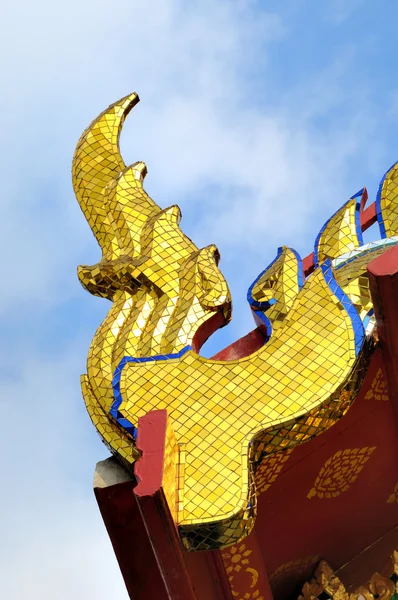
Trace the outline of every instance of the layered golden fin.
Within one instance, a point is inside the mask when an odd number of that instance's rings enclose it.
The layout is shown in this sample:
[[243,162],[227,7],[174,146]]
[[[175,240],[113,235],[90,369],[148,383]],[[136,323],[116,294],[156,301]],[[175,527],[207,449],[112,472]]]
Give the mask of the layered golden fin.
[[[283,322],[303,284],[303,272],[301,259],[297,252],[285,246],[279,248],[277,256],[273,262],[262,272],[249,288],[247,299],[252,309],[266,325],[274,331],[278,329]],[[267,331],[270,336],[271,330]],[[262,314],[266,311],[266,316]]]
[[358,198],[358,194],[352,198],[327,221],[317,236],[314,249],[314,261],[315,265],[321,264],[328,259],[333,259],[353,250],[362,244],[362,235],[359,218],[361,201]]

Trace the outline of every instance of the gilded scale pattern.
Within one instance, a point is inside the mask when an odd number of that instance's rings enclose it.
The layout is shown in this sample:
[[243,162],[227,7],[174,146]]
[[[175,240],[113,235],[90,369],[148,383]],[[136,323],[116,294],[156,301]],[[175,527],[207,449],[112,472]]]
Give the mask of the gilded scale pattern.
[[[250,357],[228,362],[205,359],[196,353],[195,339],[202,326],[217,314],[225,325],[230,318],[231,304],[227,283],[218,268],[219,253],[213,245],[200,250],[179,230],[180,212],[177,205],[161,210],[142,188],[147,169],[142,161],[126,167],[119,153],[118,138],[126,115],[138,101],[136,93],[113,104],[90,125],[79,140],[73,161],[73,184],[78,201],[103,251],[98,265],[78,267],[78,276],[83,286],[93,294],[112,300],[112,307],[96,333],[89,352],[86,375],[81,378],[86,407],[105,444],[129,466],[139,455],[135,445],[137,419],[151,410],[167,409],[174,436],[167,455],[172,474],[165,472],[164,485],[185,546],[192,550],[215,548],[235,543],[251,531],[256,509],[255,471],[265,457],[283,450],[288,450],[327,429],[348,410],[363,380],[374,343],[372,336],[372,309],[366,272],[366,264],[396,240],[390,237],[398,233],[390,225],[388,242],[363,245],[358,217],[365,201],[362,191],[351,198],[323,227],[315,243],[316,270],[305,280],[300,255],[286,247],[281,248],[275,261],[255,280],[248,293],[248,301],[258,322],[266,328],[268,342]],[[389,215],[396,209],[390,201]]]

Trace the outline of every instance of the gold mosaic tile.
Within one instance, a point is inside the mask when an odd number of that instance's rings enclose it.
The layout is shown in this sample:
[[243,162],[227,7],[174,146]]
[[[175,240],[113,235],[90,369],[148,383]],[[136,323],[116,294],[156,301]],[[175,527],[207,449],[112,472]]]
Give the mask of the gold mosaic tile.
[[[167,408],[177,439],[184,443],[186,458],[184,468],[184,503],[177,522],[182,526],[197,522],[210,523],[220,519],[230,519],[251,504],[248,455],[250,445],[256,448],[266,434],[273,433],[266,446],[272,446],[274,452],[297,443],[297,434],[281,436],[274,432],[278,425],[293,431],[298,420],[314,409],[318,411],[329,399],[335,390],[353,380],[352,370],[357,358],[354,333],[350,317],[333,295],[320,269],[308,281],[293,305],[285,324],[263,349],[247,358],[229,362],[207,360],[188,350],[179,360],[144,362],[127,362],[121,373],[120,386],[122,401],[118,411],[132,422],[150,410]],[[316,431],[322,430],[322,418],[317,418]],[[352,390],[346,387],[344,391],[350,395]]]
[[121,158],[118,143],[120,131],[126,115],[138,101],[138,95],[132,94],[111,106],[94,121],[83,134],[77,146],[73,161],[72,175],[75,194],[94,234],[102,249],[102,260],[96,265],[79,267],[78,276],[83,286],[93,294],[113,300],[112,307],[97,332],[90,349],[87,364],[87,375],[83,380],[83,393],[89,413],[102,438],[112,450],[130,464],[139,456],[131,432],[121,427],[109,412],[114,400],[112,385],[114,371],[124,356],[150,356],[178,351],[192,343],[197,329],[220,310],[228,323],[230,312],[229,289],[217,266],[219,255],[216,247],[212,245],[200,250],[179,230],[180,211],[176,205],[162,211],[144,191],[142,183],[146,173],[146,166],[141,161],[127,168]]
[[315,264],[320,264],[329,258],[335,258],[353,250],[361,244],[361,235],[358,216],[359,214],[359,202],[357,197],[353,197],[339,210],[330,219],[321,230],[315,244],[315,252],[314,260]]
[[257,322],[267,329],[268,343],[250,356],[231,362],[207,359],[198,355],[195,335],[217,313],[225,325],[230,318],[231,304],[228,286],[218,267],[219,253],[214,245],[199,249],[179,228],[181,213],[176,205],[161,210],[142,188],[147,169],[142,161],[126,167],[120,155],[118,139],[125,116],[139,100],[135,93],[113,104],[90,125],[80,138],[73,161],[73,183],[76,196],[103,253],[97,265],[78,267],[79,280],[89,292],[112,301],[110,310],[94,337],[88,356],[87,374],[82,377],[82,389],[89,415],[105,443],[126,465],[132,465],[139,455],[135,445],[136,427],[139,417],[154,409],[167,409],[169,423],[163,480],[165,492],[185,547],[192,550],[210,549],[233,544],[251,532],[256,512],[255,472],[266,457],[290,449],[329,428],[348,410],[363,380],[374,345],[371,330],[374,324],[366,270],[367,263],[396,239],[363,247],[359,225],[360,193],[348,201],[323,227],[315,243],[317,269],[305,280],[300,257],[293,249],[281,247],[275,260],[253,283],[247,296]]
[[259,325],[265,325],[266,333],[268,337],[281,326],[290,310],[297,295],[303,284],[302,262],[298,254],[293,250],[285,246],[278,250],[277,258],[259,276],[250,287],[248,293],[248,301],[253,311]]

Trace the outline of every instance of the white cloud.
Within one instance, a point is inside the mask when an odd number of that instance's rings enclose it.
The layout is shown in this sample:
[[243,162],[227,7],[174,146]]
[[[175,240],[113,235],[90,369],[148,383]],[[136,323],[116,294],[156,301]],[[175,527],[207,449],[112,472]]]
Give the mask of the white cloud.
[[[81,600],[92,598],[98,600],[126,598],[126,594],[113,552],[95,502],[91,484],[95,462],[108,455],[105,448],[94,442],[95,433],[85,415],[79,388],[79,373],[84,363],[85,348],[75,339],[70,348],[54,357],[35,356],[34,347],[28,342],[11,379],[3,381],[0,386],[1,407],[3,428],[2,496],[0,516],[2,576],[0,580],[0,597],[15,600],[24,598],[68,600],[72,597]],[[3,356],[2,365],[12,369],[11,357]]]
[[[93,3],[87,0],[55,8],[46,2],[9,4],[2,37],[5,87],[1,103],[5,118],[3,164],[6,176],[2,201],[7,221],[0,226],[1,249],[10,256],[7,275],[17,274],[13,288],[2,295],[2,305],[7,308],[28,300],[46,306],[70,294],[71,287],[64,284],[77,261],[88,262],[85,255],[90,234],[84,227],[68,181],[72,151],[80,134],[89,121],[109,103],[136,87],[143,96],[145,109],[133,117],[132,150],[127,153],[136,156],[140,144],[161,189],[171,193],[189,191],[202,176],[207,176],[198,162],[210,140],[209,135],[219,135],[217,128],[205,127],[202,144],[196,127],[208,119],[213,122],[231,105],[230,112],[244,94],[238,87],[250,69],[247,64],[267,54],[262,51],[267,41],[283,36],[283,27],[278,16],[259,13],[247,2],[202,3],[193,10],[181,2],[132,3],[125,0],[119,3],[117,16],[106,2]],[[174,159],[176,163],[173,168],[156,168]],[[122,146],[129,145],[126,133]],[[193,151],[186,152],[187,143]]]
[[[110,102],[136,88],[144,100],[126,122],[121,148],[127,162],[144,159],[150,167],[146,187],[161,206],[179,202],[184,212],[183,228],[200,244],[215,242],[223,249],[223,260],[238,247],[245,250],[248,260],[262,248],[261,264],[254,259],[253,274],[269,261],[269,251],[281,243],[296,244],[315,235],[311,227],[318,217],[320,226],[328,212],[334,210],[336,201],[343,202],[347,194],[346,177],[350,158],[363,150],[363,139],[373,127],[367,113],[341,121],[333,118],[331,131],[317,130],[314,124],[323,106],[323,116],[355,95],[343,85],[349,62],[347,55],[324,73],[318,73],[276,103],[267,62],[269,44],[281,43],[288,32],[279,15],[260,12],[253,1],[203,3],[193,6],[180,1],[137,3],[121,0],[116,18],[107,3],[84,1],[55,9],[43,1],[33,8],[24,4],[9,10],[3,45],[9,49],[5,75],[8,86],[3,102],[11,117],[6,119],[8,180],[3,189],[7,224],[0,225],[0,239],[4,254],[14,249],[6,267],[8,275],[17,274],[13,288],[5,290],[1,304],[5,307],[33,302],[39,309],[76,295],[80,287],[72,283],[75,263],[95,261],[99,254],[75,202],[69,183],[70,159],[77,139],[87,123]],[[262,77],[271,103],[255,95],[256,83]]]

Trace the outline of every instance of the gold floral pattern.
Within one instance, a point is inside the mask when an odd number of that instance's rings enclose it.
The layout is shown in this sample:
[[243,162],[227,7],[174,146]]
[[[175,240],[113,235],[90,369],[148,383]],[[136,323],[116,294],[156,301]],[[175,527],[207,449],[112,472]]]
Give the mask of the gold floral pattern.
[[283,452],[272,455],[265,458],[257,469],[255,477],[256,485],[256,491],[257,495],[268,490],[278,477],[284,465],[293,451],[293,449],[289,449]]
[[[248,549],[245,543],[243,543],[224,549],[221,551],[224,564],[231,588],[232,596],[238,600],[265,600],[256,586],[257,582],[258,584],[259,574],[257,570],[250,566],[249,556],[252,554],[252,550]],[[243,570],[248,576],[250,578],[243,594],[236,590],[236,579],[234,583],[235,573],[239,573]]]
[[248,565],[249,561],[247,557],[249,557],[252,551],[247,549],[244,543],[234,546],[222,551],[223,559],[228,561],[229,565],[225,568],[228,575],[231,575],[234,571],[239,573],[243,565]]
[[310,499],[316,497],[320,499],[337,497],[342,493],[347,491],[356,480],[367,462],[374,451],[376,447],[365,447],[361,448],[357,448],[340,450],[327,460],[321,469],[315,481],[314,485],[306,497]]
[[370,388],[366,394],[365,397],[366,400],[388,401],[388,391],[387,382],[384,376],[382,369],[380,368],[377,372],[373,380]]
[[398,505],[398,483],[397,483],[394,488],[394,490],[392,494],[388,497],[387,502],[388,503],[397,503]]

